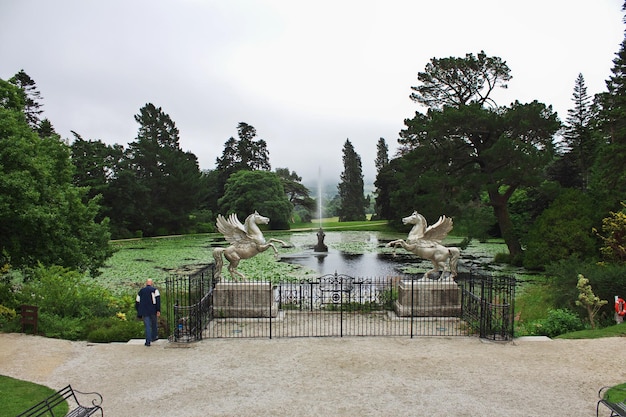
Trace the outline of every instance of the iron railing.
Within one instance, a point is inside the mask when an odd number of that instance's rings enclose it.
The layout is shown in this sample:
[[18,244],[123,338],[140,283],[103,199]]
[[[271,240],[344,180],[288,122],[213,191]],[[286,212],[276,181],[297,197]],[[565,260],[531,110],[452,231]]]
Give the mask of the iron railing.
[[[260,282],[238,284],[213,282],[213,268],[209,267],[200,273],[188,276],[171,276],[167,283],[168,300],[174,304],[169,308],[170,340],[178,342],[190,342],[204,338],[273,337],[415,336],[453,336],[474,335],[494,340],[511,340],[514,334],[513,311],[516,282],[514,278],[467,273],[460,274],[453,283],[446,281],[416,280],[417,276],[407,275],[385,278],[357,278],[335,273],[307,281],[278,283]],[[223,291],[218,297],[216,292]]]

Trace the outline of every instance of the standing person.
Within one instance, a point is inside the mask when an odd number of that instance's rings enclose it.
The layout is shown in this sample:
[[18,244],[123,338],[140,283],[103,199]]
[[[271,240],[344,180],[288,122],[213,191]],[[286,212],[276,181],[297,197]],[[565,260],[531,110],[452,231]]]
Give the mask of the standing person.
[[152,342],[158,340],[157,320],[160,315],[160,295],[159,290],[154,287],[152,279],[147,279],[145,287],[138,292],[135,305],[138,317],[143,319],[145,328],[145,346],[150,346]]

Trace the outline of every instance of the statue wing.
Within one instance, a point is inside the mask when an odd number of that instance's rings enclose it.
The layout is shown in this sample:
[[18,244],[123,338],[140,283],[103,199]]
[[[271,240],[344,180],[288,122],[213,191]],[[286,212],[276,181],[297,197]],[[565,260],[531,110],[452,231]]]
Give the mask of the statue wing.
[[434,224],[427,227],[424,233],[423,239],[433,241],[440,243],[448,234],[452,230],[453,226],[453,221],[451,218],[447,218],[445,215],[440,217],[438,221]]
[[235,213],[232,213],[226,218],[220,214],[218,215],[216,223],[218,231],[224,235],[225,239],[231,243],[235,243],[241,241],[250,239],[249,238],[246,231],[244,225],[240,222]]

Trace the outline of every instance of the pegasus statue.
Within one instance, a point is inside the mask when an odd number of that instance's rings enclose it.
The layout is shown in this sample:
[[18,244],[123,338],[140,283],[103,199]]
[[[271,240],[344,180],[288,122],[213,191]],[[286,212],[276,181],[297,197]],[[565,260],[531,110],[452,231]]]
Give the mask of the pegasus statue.
[[233,281],[246,280],[246,278],[241,272],[237,271],[238,264],[243,259],[248,259],[260,253],[265,251],[271,247],[276,257],[279,253],[272,242],[279,242],[285,247],[289,246],[285,241],[271,238],[267,242],[257,224],[269,224],[269,218],[262,216],[256,211],[247,217],[243,224],[239,220],[236,214],[231,214],[227,217],[218,215],[216,224],[219,232],[223,234],[225,238],[231,245],[225,248],[216,248],[212,251],[215,262],[215,273],[218,280],[222,279],[223,256],[229,261],[228,270]]
[[406,240],[400,239],[389,242],[386,247],[394,247],[394,256],[395,254],[395,248],[399,246],[421,258],[429,260],[433,263],[434,268],[426,272],[424,278],[433,272],[439,274],[439,270],[442,270],[440,277],[444,277],[445,272],[449,270],[451,280],[458,275],[457,267],[460,256],[460,249],[456,247],[447,247],[442,245],[441,242],[453,228],[453,220],[445,216],[441,216],[435,224],[429,226],[425,218],[415,210],[411,215],[403,218],[403,224],[412,224],[414,225]]

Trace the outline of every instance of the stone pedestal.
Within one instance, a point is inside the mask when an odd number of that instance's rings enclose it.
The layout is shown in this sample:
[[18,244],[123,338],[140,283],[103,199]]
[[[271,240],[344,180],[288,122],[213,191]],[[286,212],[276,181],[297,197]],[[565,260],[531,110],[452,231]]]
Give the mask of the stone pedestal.
[[267,282],[221,282],[215,285],[213,295],[213,306],[215,318],[263,318],[276,317],[278,314],[278,304],[274,299],[272,283]]
[[411,315],[415,317],[456,317],[460,316],[461,308],[461,291],[456,283],[452,280],[443,280],[439,281],[425,280],[418,280],[414,281],[401,281],[398,287],[398,300],[395,302],[394,307],[396,314],[401,317],[410,317]]

